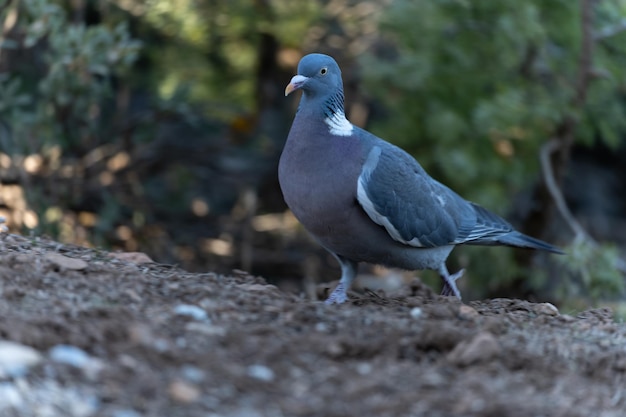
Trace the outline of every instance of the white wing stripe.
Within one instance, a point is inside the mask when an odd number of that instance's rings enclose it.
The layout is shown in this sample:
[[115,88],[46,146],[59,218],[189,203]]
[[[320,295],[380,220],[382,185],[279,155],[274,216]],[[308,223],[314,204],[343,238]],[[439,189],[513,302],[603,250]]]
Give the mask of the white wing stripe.
[[408,241],[402,238],[399,232],[386,216],[384,216],[376,210],[373,203],[367,194],[366,187],[372,173],[377,165],[382,150],[378,147],[374,147],[370,152],[364,164],[363,169],[357,183],[357,199],[372,221],[379,225],[383,226],[391,237],[395,240],[404,244],[416,247],[423,247],[422,243],[416,237]]

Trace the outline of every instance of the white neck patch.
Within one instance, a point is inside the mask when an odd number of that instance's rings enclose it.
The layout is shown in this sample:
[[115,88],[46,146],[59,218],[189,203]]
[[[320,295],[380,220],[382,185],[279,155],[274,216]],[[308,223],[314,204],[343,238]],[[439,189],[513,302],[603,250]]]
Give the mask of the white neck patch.
[[326,118],[325,122],[328,126],[331,134],[339,136],[350,136],[353,131],[353,125],[349,122],[345,116],[344,112],[337,112],[332,115]]

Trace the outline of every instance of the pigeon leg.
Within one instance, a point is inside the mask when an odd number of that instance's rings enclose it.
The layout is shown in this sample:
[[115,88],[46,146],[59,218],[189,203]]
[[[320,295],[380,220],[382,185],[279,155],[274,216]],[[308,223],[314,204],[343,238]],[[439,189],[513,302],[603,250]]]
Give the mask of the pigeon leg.
[[456,284],[456,280],[462,277],[465,271],[466,270],[462,269],[451,275],[449,273],[444,263],[438,270],[440,276],[444,282],[442,290],[441,295],[448,296],[455,296],[459,299],[461,299],[461,295]]
[[340,304],[347,301],[347,290],[356,276],[357,268],[357,263],[347,259],[339,255],[333,254],[339,262],[341,267],[342,273],[339,283],[325,302],[327,304]]

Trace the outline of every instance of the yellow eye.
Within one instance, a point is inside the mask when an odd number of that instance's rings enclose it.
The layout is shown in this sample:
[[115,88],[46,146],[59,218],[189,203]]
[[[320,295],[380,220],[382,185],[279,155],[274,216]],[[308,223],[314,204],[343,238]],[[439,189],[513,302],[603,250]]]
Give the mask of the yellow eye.
[[322,75],[326,75],[326,74],[328,71],[329,70],[325,67],[324,67],[320,69],[320,74]]

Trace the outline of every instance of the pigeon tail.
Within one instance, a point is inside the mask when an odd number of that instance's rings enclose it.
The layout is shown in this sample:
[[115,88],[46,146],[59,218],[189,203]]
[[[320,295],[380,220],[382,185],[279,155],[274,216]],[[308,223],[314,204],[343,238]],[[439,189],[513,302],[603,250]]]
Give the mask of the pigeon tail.
[[509,246],[523,248],[546,251],[551,253],[560,254],[566,254],[561,249],[548,243],[516,231],[514,231],[507,234],[500,236],[495,241],[500,244]]

